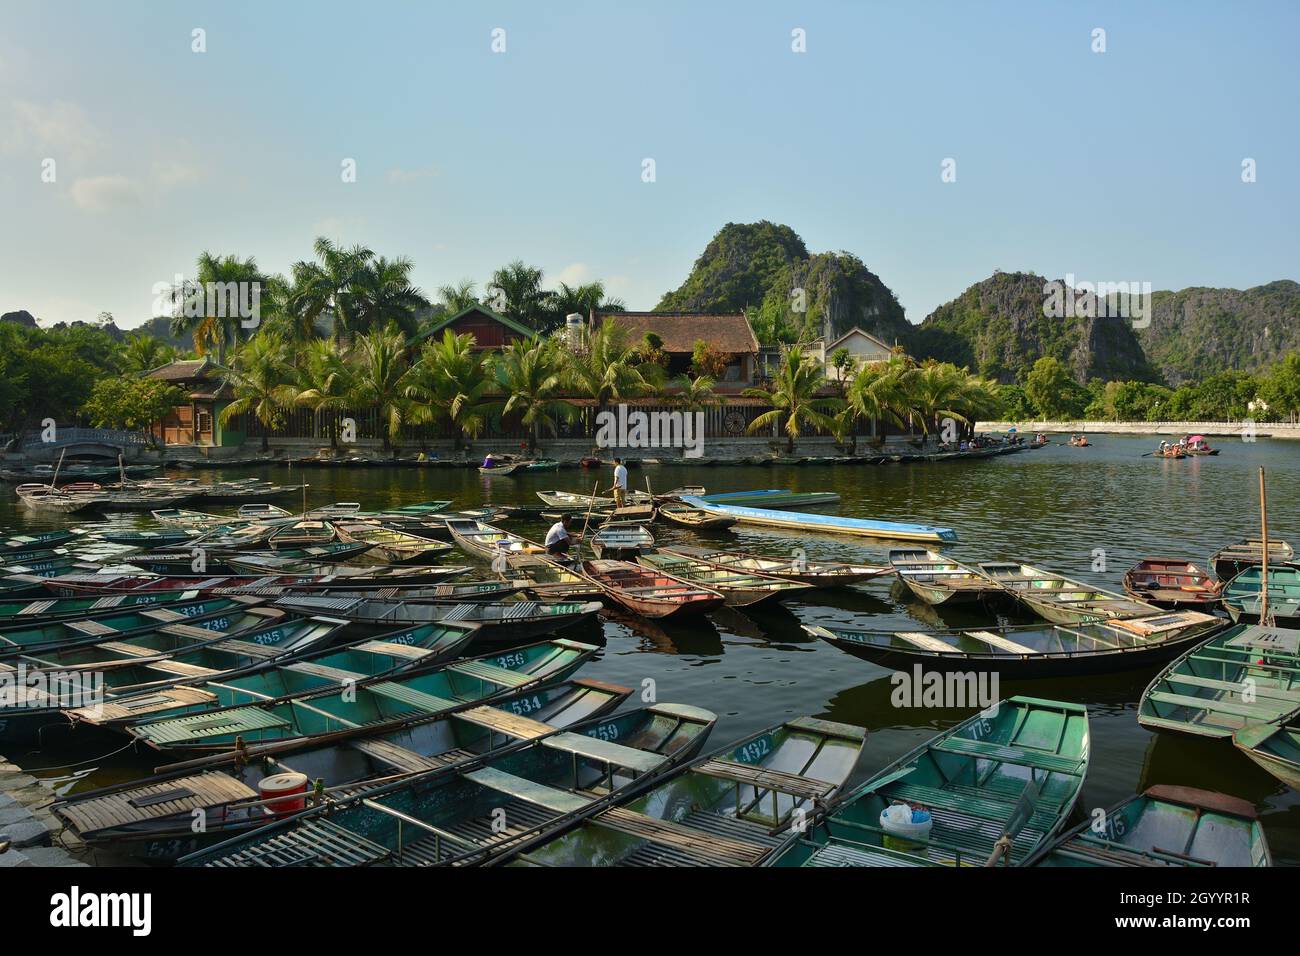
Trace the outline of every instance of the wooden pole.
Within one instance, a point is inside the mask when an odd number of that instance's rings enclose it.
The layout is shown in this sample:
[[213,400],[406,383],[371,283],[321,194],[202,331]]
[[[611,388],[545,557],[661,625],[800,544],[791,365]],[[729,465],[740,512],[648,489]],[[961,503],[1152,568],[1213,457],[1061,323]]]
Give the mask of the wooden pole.
[[57,479],[66,451],[66,445],[61,451],[56,467],[53,474],[50,486],[51,490],[57,490]]
[[1262,527],[1261,598],[1259,618],[1259,623],[1264,626],[1272,626],[1269,614],[1268,581],[1268,550],[1269,546],[1265,470],[1262,465],[1259,469],[1259,488],[1261,523]]
[[597,479],[593,486],[592,494],[589,500],[589,504],[584,521],[583,530],[578,543],[578,555],[579,563],[581,560],[581,548],[583,543],[586,539],[589,521],[594,504],[594,500],[599,487],[599,479]]

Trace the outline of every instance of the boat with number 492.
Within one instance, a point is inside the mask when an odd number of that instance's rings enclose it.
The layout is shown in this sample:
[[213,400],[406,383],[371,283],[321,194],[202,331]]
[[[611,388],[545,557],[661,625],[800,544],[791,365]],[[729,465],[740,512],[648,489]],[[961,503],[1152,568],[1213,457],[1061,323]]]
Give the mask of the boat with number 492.
[[[884,768],[838,803],[770,862],[775,866],[956,866],[1026,865],[1064,827],[1077,801],[1089,763],[1090,739],[1086,707],[1073,703],[1018,696],[1007,699],[940,734]],[[927,834],[908,832],[905,836],[888,828],[881,815],[895,803],[928,809],[931,824]]]
[[530,729],[536,736],[489,754],[461,770],[416,775],[269,826],[181,861],[184,866],[411,866],[472,865],[487,862],[538,835],[600,807],[619,794],[656,779],[693,756],[706,740],[717,716],[700,708],[667,703],[650,705],[554,731],[542,723]]
[[805,624],[804,631],[852,655],[888,668],[906,669],[916,666],[943,672],[980,672],[994,670],[1006,677],[1031,678],[1127,670],[1163,661],[1203,641],[1228,625],[1220,618],[1192,610],[1128,619],[1113,619],[1101,622],[1069,626],[1045,624],[986,628],[957,628],[927,631],[875,631]]

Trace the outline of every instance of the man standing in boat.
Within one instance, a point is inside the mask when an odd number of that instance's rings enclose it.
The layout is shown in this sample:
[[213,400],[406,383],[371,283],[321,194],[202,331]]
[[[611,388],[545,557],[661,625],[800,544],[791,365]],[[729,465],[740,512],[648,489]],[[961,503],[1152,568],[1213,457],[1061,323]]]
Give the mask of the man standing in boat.
[[628,480],[627,468],[622,462],[620,457],[614,457],[614,479],[613,484],[609,490],[613,493],[616,508],[622,508],[626,506],[626,496]]

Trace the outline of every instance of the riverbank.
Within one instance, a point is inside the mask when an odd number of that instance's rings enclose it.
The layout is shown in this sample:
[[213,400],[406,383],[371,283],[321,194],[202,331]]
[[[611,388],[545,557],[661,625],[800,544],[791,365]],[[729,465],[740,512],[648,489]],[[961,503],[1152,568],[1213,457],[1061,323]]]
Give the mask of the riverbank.
[[89,865],[65,848],[52,845],[53,834],[61,828],[58,821],[46,808],[53,799],[53,794],[49,788],[17,766],[0,757],[0,869],[32,867],[83,867]]
[[1021,434],[1030,434],[1038,432],[1071,434],[1075,433],[1141,435],[1172,435],[1180,437],[1197,434],[1213,437],[1242,439],[1252,435],[1256,438],[1300,439],[1300,423],[1224,421],[1216,422],[1120,422],[1075,420],[1071,421],[981,421],[976,424],[976,433],[1003,432],[1015,427]]

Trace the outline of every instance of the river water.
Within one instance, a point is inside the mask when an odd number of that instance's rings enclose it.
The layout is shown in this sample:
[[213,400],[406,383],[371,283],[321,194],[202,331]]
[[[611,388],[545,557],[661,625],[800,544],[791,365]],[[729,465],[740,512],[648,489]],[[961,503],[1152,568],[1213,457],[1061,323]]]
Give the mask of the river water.
[[[660,490],[697,483],[714,492],[768,488],[835,491],[843,497],[837,513],[953,527],[961,540],[947,551],[961,560],[1019,559],[1119,591],[1123,571],[1142,557],[1167,556],[1205,561],[1219,546],[1259,532],[1256,468],[1267,467],[1271,534],[1300,544],[1296,508],[1300,484],[1300,443],[1222,439],[1220,456],[1175,461],[1143,457],[1156,439],[1101,435],[1085,450],[1058,445],[982,461],[857,466],[693,467],[686,463],[649,465],[631,472],[632,485]],[[579,674],[640,689],[651,680],[658,699],[704,706],[720,715],[710,743],[713,747],[793,716],[807,714],[868,727],[865,767],[871,770],[888,762],[974,711],[892,706],[890,672],[805,635],[801,623],[896,629],[995,624],[981,607],[938,616],[888,577],[840,592],[821,592],[770,612],[725,611],[706,620],[662,625],[619,617],[565,635],[603,644],[601,654]],[[1189,785],[1236,795],[1258,805],[1276,863],[1300,863],[1300,797],[1225,744],[1147,731],[1136,722],[1137,703],[1155,668],[1116,674],[1001,683],[1000,695],[1024,694],[1084,703],[1091,714],[1092,759],[1079,808],[1107,807],[1154,783]],[[534,491],[556,488],[589,494],[595,475],[577,470],[483,478],[474,469],[337,468],[300,470],[268,467],[195,473],[204,481],[258,474],[280,482],[307,480],[309,505],[356,499],[369,509],[444,497],[465,508],[490,503],[538,505]],[[697,538],[692,532],[655,526],[656,538],[785,556],[802,547],[809,558],[884,563],[884,549],[852,539],[741,528]],[[61,752],[5,754],[13,761],[60,780],[60,789],[81,789],[148,770],[148,758],[127,753],[109,757]],[[6,491],[0,502],[0,526],[57,526],[66,519],[29,516]],[[543,533],[543,524],[522,522],[513,527],[530,537]]]

